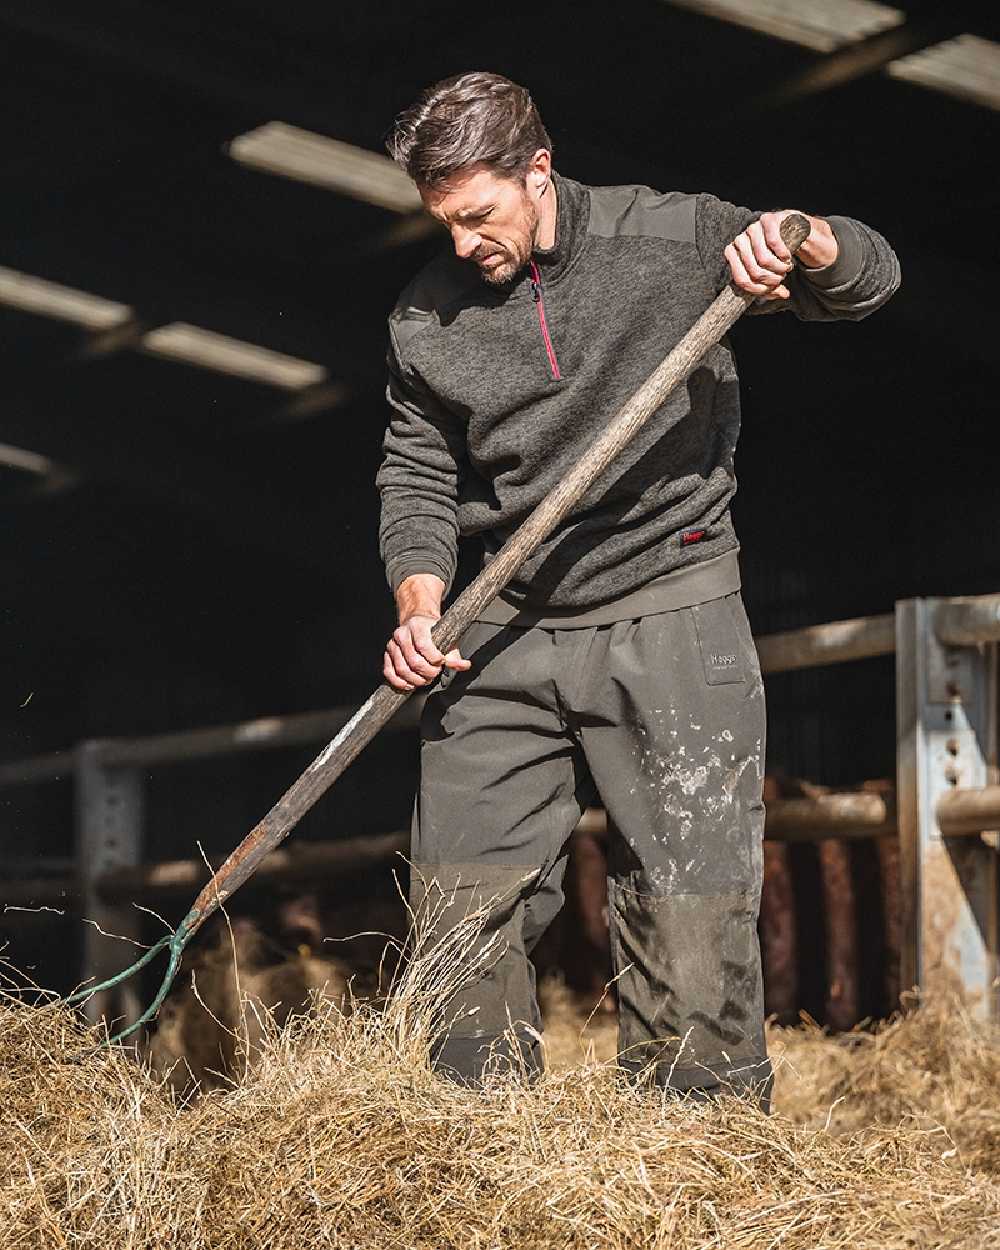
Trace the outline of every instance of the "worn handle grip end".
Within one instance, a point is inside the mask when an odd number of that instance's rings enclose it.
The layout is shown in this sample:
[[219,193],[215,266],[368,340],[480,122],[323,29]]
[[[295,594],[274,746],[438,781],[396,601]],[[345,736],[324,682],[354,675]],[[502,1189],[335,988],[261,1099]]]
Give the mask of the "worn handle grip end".
[[780,225],[779,231],[783,240],[790,250],[794,254],[810,234],[811,229],[810,224],[805,215],[794,213],[783,220]]

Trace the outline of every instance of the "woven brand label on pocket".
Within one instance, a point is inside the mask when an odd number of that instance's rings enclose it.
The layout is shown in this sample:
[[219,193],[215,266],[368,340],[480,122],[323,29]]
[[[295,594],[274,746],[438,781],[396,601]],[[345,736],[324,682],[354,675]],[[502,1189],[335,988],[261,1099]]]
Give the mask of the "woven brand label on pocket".
[[706,682],[711,685],[743,682],[745,675],[741,648],[733,617],[726,597],[692,607]]

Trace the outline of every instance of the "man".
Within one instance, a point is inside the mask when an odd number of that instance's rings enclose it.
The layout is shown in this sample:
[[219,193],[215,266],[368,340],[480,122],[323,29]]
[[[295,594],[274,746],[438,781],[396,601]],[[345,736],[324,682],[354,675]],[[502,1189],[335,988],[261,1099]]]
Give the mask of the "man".
[[448,900],[442,927],[489,901],[485,939],[498,933],[503,954],[457,998],[455,1019],[435,1044],[438,1069],[473,1085],[498,1051],[532,1072],[540,1066],[537,1008],[529,952],[560,907],[567,840],[586,803],[599,796],[615,834],[609,878],[609,916],[619,1010],[619,1064],[679,1091],[753,1090],[767,1108],[770,1088],[756,926],[760,898],[765,716],[759,666],[740,595],[737,543],[730,518],[739,412],[734,358],[726,343],[711,350],[447,657],[434,648],[430,634],[454,575],[458,535],[479,535],[488,561],[729,280],[760,299],[759,311],[788,308],[804,319],[859,319],[885,302],[900,283],[896,257],[878,233],[846,217],[813,218],[795,268],[778,231],[784,212],[754,213],[706,195],[660,194],[642,186],[588,188],[552,171],[551,143],[527,91],[497,74],[468,73],[433,86],[398,119],[387,146],[454,243],[411,282],[390,318],[388,399],[392,410],[378,482],[382,498],[381,549],[400,620],[383,656],[386,681],[408,691],[439,681],[425,708],[412,848],[415,903],[434,882]]

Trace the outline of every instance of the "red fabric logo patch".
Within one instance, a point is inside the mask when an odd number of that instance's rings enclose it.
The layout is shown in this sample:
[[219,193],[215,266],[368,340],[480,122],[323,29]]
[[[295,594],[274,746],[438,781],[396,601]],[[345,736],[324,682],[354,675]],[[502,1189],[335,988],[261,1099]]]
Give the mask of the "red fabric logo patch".
[[681,533],[681,546],[687,546],[702,541],[706,536],[707,530],[703,528],[685,531]]

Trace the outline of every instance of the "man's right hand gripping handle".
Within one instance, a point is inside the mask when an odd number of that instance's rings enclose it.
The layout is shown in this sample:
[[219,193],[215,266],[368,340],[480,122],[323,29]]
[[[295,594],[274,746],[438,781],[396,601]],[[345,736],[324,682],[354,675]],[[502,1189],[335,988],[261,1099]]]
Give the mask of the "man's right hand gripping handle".
[[399,586],[395,595],[399,624],[387,644],[384,655],[383,670],[386,681],[395,689],[408,692],[427,685],[435,680],[444,666],[465,671],[472,666],[464,659],[457,648],[444,656],[432,642],[431,630],[441,615],[441,602],[446,584],[437,576],[430,574],[417,574],[406,578]]

